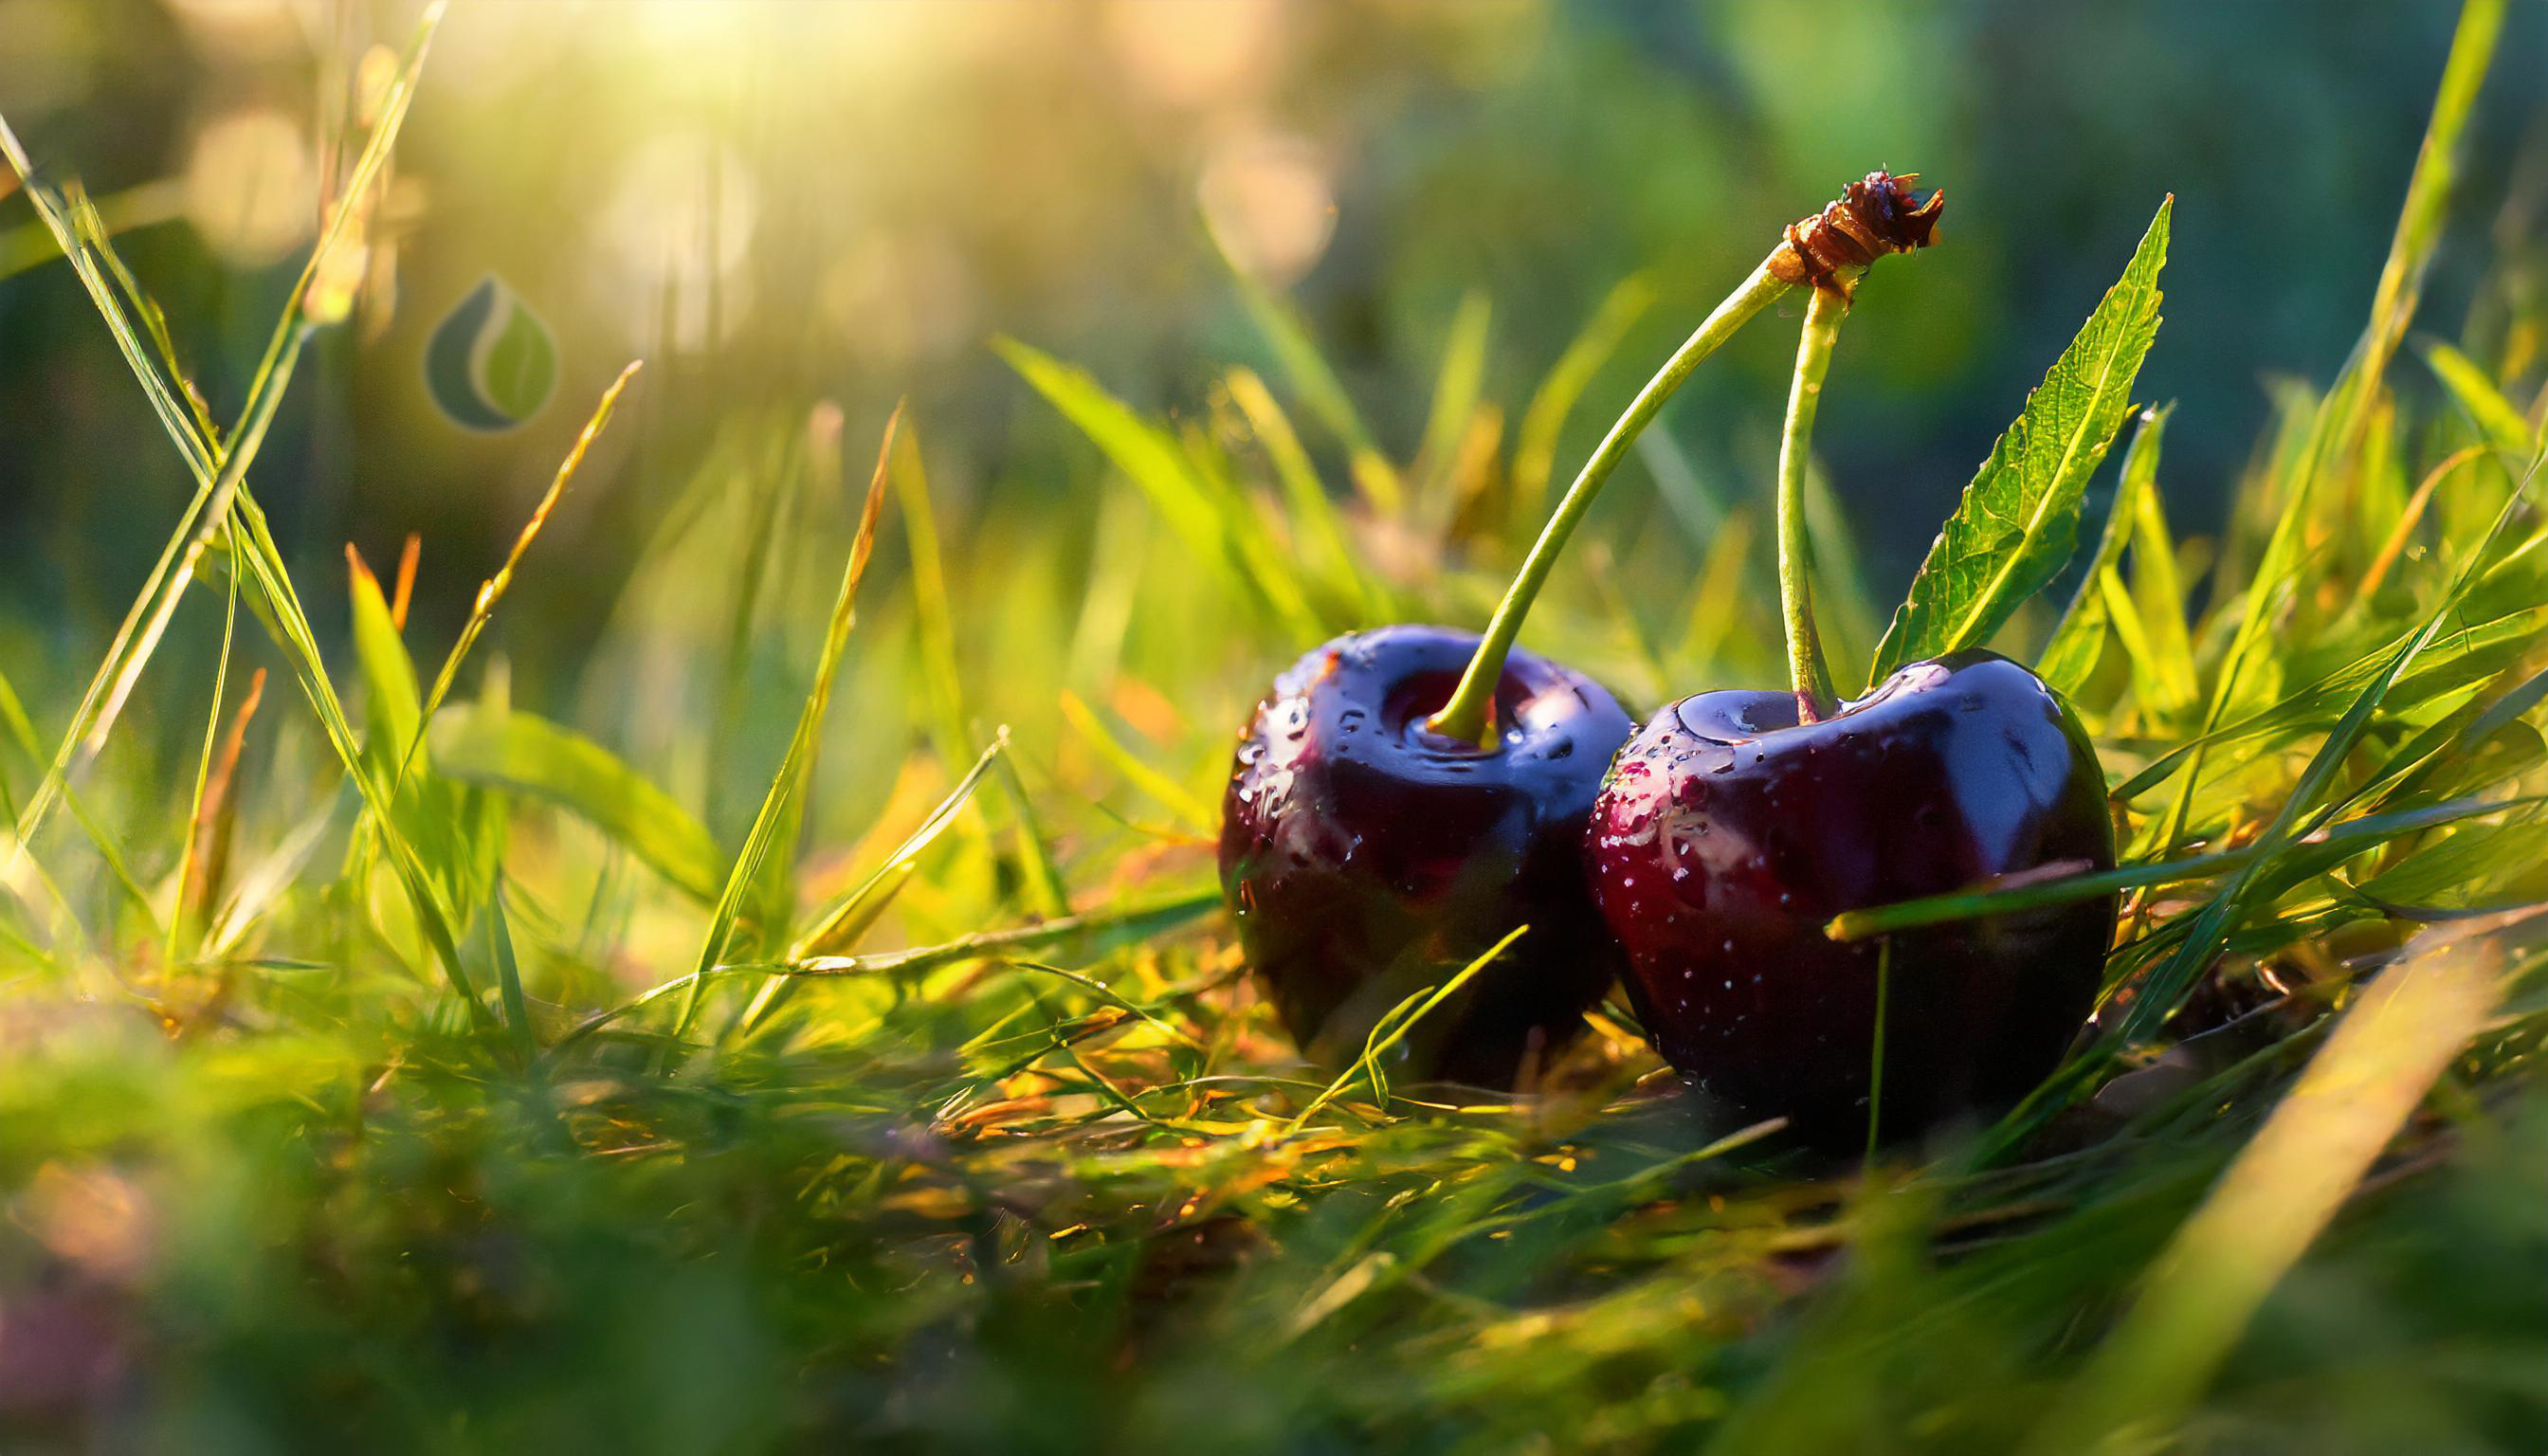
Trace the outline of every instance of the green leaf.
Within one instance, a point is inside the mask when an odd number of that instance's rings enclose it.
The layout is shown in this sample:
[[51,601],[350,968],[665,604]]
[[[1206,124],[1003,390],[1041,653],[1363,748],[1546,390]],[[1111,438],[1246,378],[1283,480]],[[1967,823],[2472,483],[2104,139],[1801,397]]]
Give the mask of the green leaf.
[[714,898],[724,875],[725,863],[708,831],[651,780],[599,744],[536,715],[478,707],[450,711],[436,720],[430,737],[436,772],[446,778],[498,787],[549,803],[578,815],[694,899],[706,904]]
[[2159,326],[2157,279],[2164,261],[2173,197],[2162,205],[2126,269],[1992,450],[1940,534],[1876,651],[1869,681],[1879,681],[1904,663],[1983,644],[2019,604],[2055,576],[2073,548],[2083,486],[2122,427],[2132,384]]

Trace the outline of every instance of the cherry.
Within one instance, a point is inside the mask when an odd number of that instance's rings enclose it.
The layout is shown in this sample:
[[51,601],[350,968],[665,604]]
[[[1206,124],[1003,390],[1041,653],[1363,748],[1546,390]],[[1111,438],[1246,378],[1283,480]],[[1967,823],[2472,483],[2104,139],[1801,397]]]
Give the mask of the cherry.
[[1519,650],[1505,657],[1492,702],[1497,735],[1483,746],[1433,733],[1426,718],[1446,701],[1480,641],[1476,633],[1405,624],[1346,635],[1314,650],[1281,676],[1242,735],[1225,802],[1220,868],[1245,954],[1293,1036],[1315,1059],[1337,1066],[1359,1054],[1375,1023],[1408,997],[1440,983],[1519,925],[1529,931],[1418,1024],[1397,1050],[1405,1071],[1492,1087],[1510,1084],[1528,1057],[1566,1042],[1614,978],[1618,962],[1585,886],[1580,847],[1603,772],[1635,724],[1609,693],[1580,673]]
[[1723,690],[1696,694],[1659,712],[1623,751],[1594,809],[1587,851],[1595,899],[1628,959],[1627,990],[1658,1049],[1700,1088],[1748,1118],[1786,1117],[1804,1141],[1837,1148],[1866,1138],[1880,1005],[1883,1025],[1879,1135],[1903,1138],[1966,1112],[2013,1103],[2051,1069],[2091,1009],[2114,917],[2113,897],[1841,944],[1823,932],[1831,916],[2032,870],[2113,867],[2116,852],[2099,763],[2076,716],[2033,672],[1987,651],[1970,650],[1904,667],[1866,695],[1805,722],[1795,691]]

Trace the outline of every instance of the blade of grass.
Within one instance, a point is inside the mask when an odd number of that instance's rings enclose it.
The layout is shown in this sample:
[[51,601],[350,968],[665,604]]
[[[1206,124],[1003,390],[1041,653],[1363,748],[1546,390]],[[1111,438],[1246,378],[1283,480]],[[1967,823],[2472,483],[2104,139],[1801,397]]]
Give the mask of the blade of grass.
[[2104,589],[2105,576],[2116,568],[2130,539],[2138,495],[2151,487],[2165,412],[2151,408],[2140,412],[2138,426],[2126,450],[2117,490],[2096,548],[2074,593],[2037,663],[2039,675],[2065,697],[2076,697],[2097,662],[2112,618]]
[[2512,404],[2480,366],[2446,342],[2427,340],[2420,346],[2427,366],[2480,434],[2495,449],[2516,458],[2525,458],[2539,447],[2537,435],[2519,408]]
[[2460,1050],[2481,1029],[2504,986],[2511,954],[2482,933],[2540,913],[2534,910],[2481,927],[2426,934],[2416,952],[2382,975],[2348,1012],[2285,1099],[2153,1265],[2137,1299],[2030,1445],[2043,1453],[2150,1449],[2208,1385],[2258,1309],[2322,1230]]
[[1757,519],[1747,507],[1730,511],[1708,544],[1692,592],[1685,630],[1674,656],[1687,670],[1705,670],[1721,666],[1719,658],[1739,621],[1746,575]]
[[1376,1024],[1357,1062],[1308,1103],[1285,1127],[1285,1136],[1298,1135],[1310,1119],[1361,1080],[1368,1080],[1385,1101],[1386,1083],[1378,1059],[1397,1046],[1414,1027],[1468,983],[1529,930],[1527,925],[1516,927],[1439,986],[1410,996]]
[[1372,507],[1385,517],[1395,517],[1403,511],[1407,495],[1397,473],[1379,450],[1339,381],[1292,309],[1236,262],[1214,234],[1212,239],[1237,289],[1245,311],[1274,356],[1275,362],[1313,416],[1348,448],[1353,478]]
[[[2406,200],[2377,285],[2368,324],[2336,385],[2319,406],[2271,535],[2245,591],[2243,610],[2216,678],[2202,731],[2210,733],[2227,717],[2301,561],[2316,484],[2334,473],[2330,463],[2348,457],[2370,413],[2371,403],[2419,303],[2423,278],[2440,238],[2447,202],[2457,180],[2456,151],[2495,52],[2504,14],[2503,0],[2467,0],[2462,9],[2426,131],[2408,183]],[[2184,828],[2201,766],[2199,753],[2162,836],[2162,849],[2172,849]]]
[[[228,573],[226,612],[202,746],[189,808],[185,839],[169,917],[165,953],[166,963],[175,964],[182,958],[181,940],[188,918],[188,898],[199,857],[199,847],[206,828],[205,815],[207,790],[211,781],[231,657],[238,600],[238,573]],[[251,703],[260,695],[261,683],[249,693]],[[240,727],[243,736],[244,713]]]
[[2002,1120],[1982,1145],[1986,1159],[2007,1154],[2125,1047],[2153,1034],[2178,1012],[2205,967],[2219,955],[2250,908],[2262,878],[2296,842],[2305,842],[2304,815],[2322,808],[2315,822],[2322,826],[2334,806],[2320,803],[2403,671],[2439,634],[2485,567],[2491,549],[2517,514],[2548,454],[2544,454],[2523,477],[2421,628],[2390,656],[2380,674],[2358,693],[2288,793],[2274,817],[2249,846],[2256,853],[2188,922],[2167,958],[2150,969],[2123,1014],[2091,1046],[2073,1054],[2051,1077]]
[[1086,933],[1105,939],[1143,939],[1195,919],[1222,904],[1222,893],[1217,885],[1176,896],[1108,910],[1092,911],[1029,926],[970,935],[936,946],[869,956],[811,956],[792,962],[722,964],[703,967],[656,986],[626,1002],[587,1018],[552,1045],[548,1054],[552,1060],[578,1043],[653,1003],[675,994],[694,991],[699,984],[712,977],[777,972],[793,976],[853,976],[911,977],[965,961],[997,958],[1013,951],[1052,944]]
[[5,119],[0,119],[0,149],[20,177],[42,221],[70,261],[168,435],[197,477],[198,489],[80,700],[44,781],[21,814],[11,860],[33,839],[83,744],[92,756],[161,637],[214,530],[226,521],[228,495],[243,491],[245,469],[283,392],[309,324],[303,316],[306,293],[384,169],[402,127],[447,0],[430,0],[339,205],[331,211],[252,378],[234,443],[225,452],[195,425],[193,412],[151,363],[99,261],[113,256],[102,235],[86,238],[51,191],[36,183],[34,164]]
[[1215,817],[1203,801],[1183,786],[1134,754],[1075,693],[1065,690],[1057,698],[1064,718],[1091,748],[1123,777],[1198,832],[1211,833],[1215,827]]
[[1345,533],[1339,513],[1327,495],[1289,418],[1259,376],[1245,368],[1232,368],[1226,377],[1227,388],[1273,466],[1291,520],[1316,568],[1360,603],[1369,620],[1387,620],[1392,606],[1385,591],[1369,578]]
[[1206,468],[1174,433],[1154,424],[1113,397],[1085,373],[1016,340],[1001,338],[993,346],[1022,377],[1090,439],[1144,494],[1201,562],[1212,563],[1237,588],[1257,599],[1301,636],[1316,636],[1320,625],[1290,575],[1263,545],[1252,509]]
[[[412,725],[392,779],[391,797],[394,802],[425,738],[426,731],[454,685],[460,669],[483,633],[527,553],[555,509],[593,443],[606,426],[625,389],[642,367],[643,360],[630,360],[604,392],[497,572],[480,587],[467,621],[439,669]],[[393,621],[403,619],[403,613],[393,611]]]
[[2435,491],[2449,475],[2485,457],[2489,452],[2486,446],[2472,445],[2450,454],[2431,468],[2408,500],[2386,541],[2364,573],[2356,590],[2358,604],[2367,608],[2404,555],[2416,528],[2428,510]]
[[504,907],[505,881],[500,870],[487,903],[488,932],[509,1042],[518,1066],[526,1070],[536,1064],[539,1050],[515,957],[513,941]]
[[[2155,478],[2157,439],[2153,440],[2149,479],[2134,499],[2130,594],[2146,652],[2146,680],[2136,682],[2145,707],[2162,721],[2174,721],[2198,702],[2200,690],[2195,656],[2187,621],[2184,592],[2179,580],[2175,542],[2167,522],[2163,498]],[[2157,430],[2172,406],[2158,411],[2150,426]]]
[[[184,216],[183,180],[172,177],[143,182],[93,202],[100,231],[109,236],[177,221]],[[63,256],[44,220],[40,219],[0,231],[0,280]]]
[[[2263,857],[2263,847],[2253,845],[2156,863],[2119,866],[2115,869],[1987,881],[1950,893],[1841,914],[1828,921],[1825,933],[1835,941],[1852,942],[1915,928],[2025,912],[2104,897],[2121,890],[2215,877],[2246,868]],[[2429,829],[2547,802],[2537,797],[2503,800],[2464,800],[2412,810],[2367,816],[2326,827],[2303,842],[2312,859],[2338,864],[2379,845]]]
[[269,624],[341,766],[380,826],[380,842],[439,964],[476,1025],[491,1026],[492,1016],[475,991],[446,913],[412,845],[393,820],[385,775],[375,772],[349,722],[263,513],[253,499],[243,494],[236,499],[236,514],[243,527],[245,550],[235,558],[244,561]]
[[[1545,513],[1545,493],[1554,468],[1563,427],[1597,373],[1615,353],[1628,333],[1656,302],[1659,294],[1650,276],[1640,273],[1625,278],[1611,289],[1580,332],[1569,342],[1534,393],[1521,417],[1511,464],[1509,518],[1535,530]],[[1654,430],[1646,439],[1663,441],[1663,432]]]
[[[1010,745],[1005,725],[958,782],[889,856],[856,885],[814,918],[814,923],[789,946],[786,958],[791,961],[846,951],[876,921],[886,903],[907,880],[918,857],[951,826]],[[741,1018],[739,1028],[748,1034],[775,1009],[794,979],[774,973],[766,981]]]
[[[2343,765],[2401,673],[2440,632],[2476,574],[2474,566],[2486,553],[2483,544],[2443,601],[2414,636],[2393,656],[2384,671],[2354,700],[2292,788],[2273,820],[2253,843],[2258,858],[2236,873],[2220,895],[2197,917],[2185,943],[2151,977],[2118,1026],[2113,1038],[2119,1046],[2148,1035],[2175,1012],[2183,996],[2247,905],[2249,884],[2294,836],[2303,815],[2313,809]],[[2508,500],[2486,538],[2492,543],[2511,519],[2525,493],[2519,490]]]
[[1480,403],[1493,318],[1491,300],[1483,293],[1473,292],[1463,297],[1450,324],[1416,460],[1419,483],[1415,493],[1419,500],[1434,501],[1449,478],[1461,441]]
[[547,802],[581,817],[682,892],[704,905],[716,900],[726,862],[705,827],[650,779],[602,746],[560,725],[528,713],[481,704],[443,716],[434,730],[432,748],[437,774],[452,780],[495,787]]
[[744,903],[759,882],[764,863],[776,847],[779,828],[803,788],[827,712],[837,668],[855,618],[854,607],[857,592],[872,553],[876,530],[888,488],[891,453],[904,407],[898,405],[887,420],[849,561],[845,569],[817,661],[816,676],[785,753],[714,905],[693,975],[670,1036],[674,1046],[685,1035],[699,1008],[705,973],[719,963],[726,951]]
[[[897,453],[894,481],[911,566],[911,590],[924,682],[931,703],[936,751],[949,768],[961,761],[971,732],[957,654],[955,617],[933,500],[916,429]],[[997,791],[983,796],[986,845],[993,825],[1005,816],[1015,822],[1018,862],[1035,911],[1048,916],[1068,913],[1068,899],[1054,855],[1008,759],[1000,758],[1001,784],[1015,810],[1005,815]],[[978,784],[979,765],[964,782],[968,789]],[[1007,743],[1005,727],[997,737],[997,746]]]

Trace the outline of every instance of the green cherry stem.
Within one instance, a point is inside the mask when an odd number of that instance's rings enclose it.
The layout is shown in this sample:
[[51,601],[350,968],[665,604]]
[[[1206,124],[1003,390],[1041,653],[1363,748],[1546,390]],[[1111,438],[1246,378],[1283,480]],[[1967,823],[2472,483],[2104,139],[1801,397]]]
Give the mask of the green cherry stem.
[[[1812,639],[1801,509],[1790,506],[1801,481],[1803,450],[1831,344],[1855,282],[1877,257],[1931,245],[1944,194],[1919,195],[1909,188],[1917,174],[1876,171],[1850,185],[1840,199],[1786,228],[1781,240],[1744,282],[1708,316],[1644,387],[1608,431],[1558,504],[1501,602],[1449,701],[1424,724],[1432,733],[1471,745],[1488,745],[1494,690],[1525,617],[1563,547],[1636,438],[1696,366],[1759,313],[1793,287],[1810,287],[1815,296],[1798,364],[1798,396],[1790,401],[1785,448],[1779,496],[1782,592],[1801,701],[1830,703],[1828,678]],[[1821,696],[1806,700],[1808,661]]]
[[1720,303],[1647,383],[1607,432],[1559,502],[1501,602],[1449,701],[1425,723],[1428,731],[1472,745],[1486,743],[1494,690],[1522,623],[1565,544],[1640,433],[1698,365],[1758,314],[1795,285],[1774,272],[1779,254],[1774,251],[1733,293]]
[[1776,488],[1776,514],[1780,599],[1791,683],[1797,698],[1800,723],[1819,722],[1837,710],[1838,701],[1815,627],[1812,596],[1812,549],[1806,523],[1804,493],[1812,432],[1836,337],[1850,307],[1846,294],[1835,287],[1816,287],[1804,321],[1781,435]]

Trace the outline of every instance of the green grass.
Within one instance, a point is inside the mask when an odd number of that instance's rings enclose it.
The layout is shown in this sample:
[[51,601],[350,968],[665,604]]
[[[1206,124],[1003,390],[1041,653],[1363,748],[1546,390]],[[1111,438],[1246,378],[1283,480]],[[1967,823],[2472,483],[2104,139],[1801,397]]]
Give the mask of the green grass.
[[[252,492],[257,442],[328,299],[286,316],[233,430],[219,429],[177,368],[169,331],[78,197],[30,186],[200,491],[92,680],[28,700],[0,684],[0,1448],[705,1449],[823,1445],[1017,1450],[2535,1451],[2548,1436],[2547,952],[2548,772],[2548,529],[2531,500],[2547,414],[2536,295],[2489,287],[2457,344],[2415,312],[2502,5],[2470,5],[2359,350],[2323,395],[2291,400],[2215,544],[2170,534],[2160,410],[2141,413],[2065,602],[1988,600],[1994,644],[2046,667],[2094,725],[2127,836],[2126,900],[2098,1034],[2010,1119],[1850,1164],[1808,1162],[1762,1130],[1701,1126],[1614,1004],[1529,1097],[1484,1098],[1304,1066],[1247,984],[1216,906],[1209,828],[1234,725],[1275,669],[1325,633],[1398,618],[1481,622],[1543,514],[1560,441],[1599,426],[1588,383],[1653,295],[1627,281],[1527,396],[1484,398],[1485,301],[1461,308],[1416,456],[1390,461],[1285,302],[1241,284],[1275,372],[1232,369],[1198,415],[1151,417],[1026,342],[1000,351],[1086,440],[1102,500],[1086,522],[936,519],[927,432],[812,403],[729,418],[626,580],[571,722],[514,706],[504,583],[542,568],[534,521],[455,644],[428,644],[359,567],[348,623],[315,623]],[[1697,683],[1779,679],[1766,491],[1699,481],[1659,434],[1640,458],[1709,538],[1586,541],[1530,619],[1529,638],[1652,704]],[[1846,935],[2079,892],[2061,882],[1992,887],[1837,926]],[[1823,531],[1825,612],[1881,621]],[[412,68],[354,163],[356,209],[395,138]],[[171,755],[123,725],[133,700],[204,731]],[[1585,565],[1595,548],[1683,599],[1633,601]],[[157,651],[179,612],[224,623],[206,660]],[[635,377],[555,448],[573,469]],[[2057,519],[2085,474],[2052,473],[2029,510]],[[253,668],[293,682],[242,714]],[[871,488],[838,479],[881,435]],[[2046,541],[2004,573],[2043,586]],[[1880,275],[1859,329],[1885,328]]]

